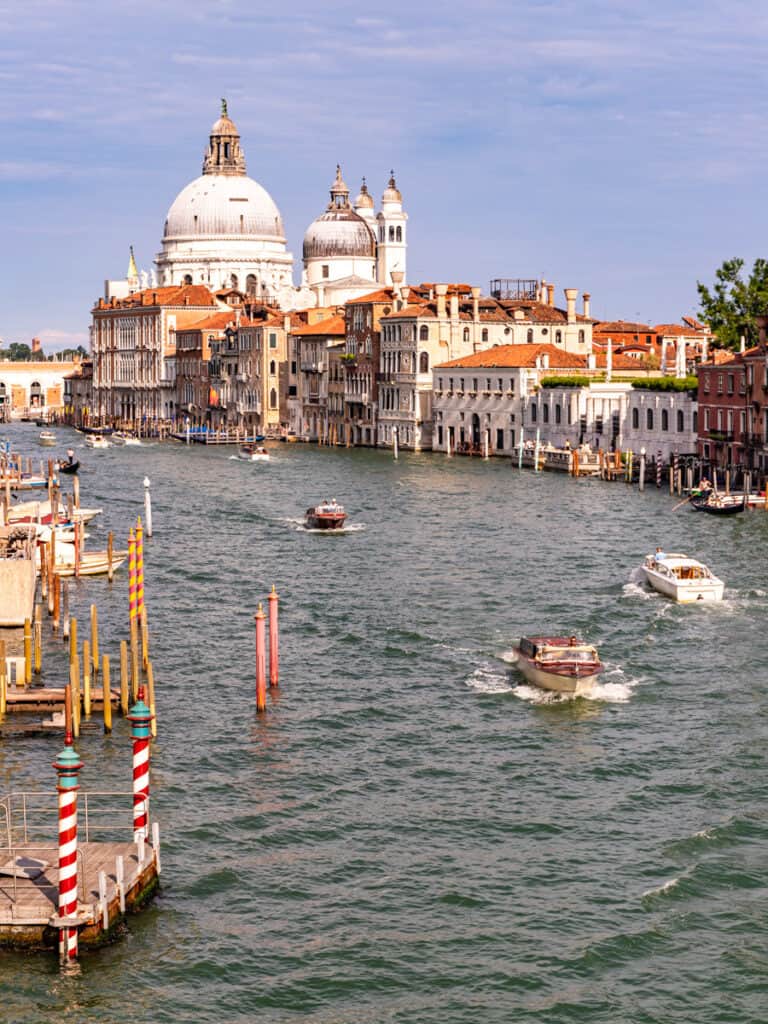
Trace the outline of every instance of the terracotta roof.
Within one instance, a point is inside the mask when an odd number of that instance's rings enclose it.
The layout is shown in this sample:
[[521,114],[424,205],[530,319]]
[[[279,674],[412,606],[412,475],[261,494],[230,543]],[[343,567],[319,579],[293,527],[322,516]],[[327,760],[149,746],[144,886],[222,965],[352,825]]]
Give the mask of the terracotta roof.
[[[622,370],[622,369],[637,371],[639,361],[635,358],[614,351],[612,354],[612,370]],[[607,367],[607,351],[595,351],[596,366],[602,369]]]
[[583,369],[587,367],[587,358],[582,355],[566,352],[553,345],[544,343],[540,344],[517,344],[496,346],[438,365],[434,369],[463,368],[500,368],[535,367],[537,358],[542,355],[549,355],[549,369],[565,368],[572,369]]
[[309,326],[303,325],[292,330],[292,334],[302,337],[313,336],[345,336],[345,317],[337,315]]
[[224,330],[230,323],[235,324],[235,315],[233,311],[223,311],[203,318],[176,329],[176,334],[199,330]]
[[[141,306],[195,306],[200,307],[217,305],[215,297],[208,288],[202,285],[181,285],[152,288],[137,292],[115,302],[114,308],[131,308]],[[105,303],[101,308],[113,308],[109,303]]]
[[384,288],[366,294],[362,296],[351,299],[347,301],[346,305],[374,302],[390,302],[394,300],[394,292],[390,289]]
[[689,337],[693,334],[701,333],[701,329],[693,328],[692,326],[683,324],[659,324],[652,329],[656,334],[664,336],[679,336],[681,335]]
[[612,333],[621,333],[654,334],[656,330],[649,325],[641,323],[620,321],[606,322],[598,322],[594,322],[593,333],[597,334]]

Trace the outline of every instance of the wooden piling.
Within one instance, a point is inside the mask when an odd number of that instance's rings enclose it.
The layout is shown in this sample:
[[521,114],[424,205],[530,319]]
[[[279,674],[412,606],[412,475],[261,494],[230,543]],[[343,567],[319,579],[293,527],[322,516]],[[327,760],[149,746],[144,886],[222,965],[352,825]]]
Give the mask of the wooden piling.
[[129,681],[128,658],[128,645],[126,641],[121,641],[120,646],[120,703],[121,713],[124,717],[128,715],[129,701]]
[[54,573],[53,578],[53,630],[57,633],[60,623],[61,601],[61,578],[58,574]]
[[0,638],[0,718],[6,714],[7,706],[7,690],[8,684],[7,673],[6,650],[5,640]]
[[157,725],[155,699],[155,694],[153,670],[151,660],[147,665],[146,671],[147,681],[147,695],[148,705],[152,716],[150,724],[151,735],[154,739],[157,735]]
[[67,634],[69,638],[69,657],[71,662],[77,657],[77,619],[73,617],[69,619],[69,629]]
[[24,654],[24,685],[30,685],[32,676],[32,630],[31,621],[28,617],[24,622],[23,632]]
[[98,628],[98,619],[97,608],[95,604],[91,604],[90,611],[91,645],[91,652],[94,678],[98,675],[98,671],[100,662],[99,655]]
[[269,687],[277,687],[279,679],[279,640],[278,617],[278,596],[274,584],[268,598],[269,618]]
[[110,664],[108,655],[104,654],[102,661],[102,689],[104,728],[104,733],[111,733],[112,729],[112,711],[111,700],[110,677]]
[[48,546],[43,543],[38,543],[37,547],[40,561],[40,580],[41,598],[47,602],[48,594]]
[[266,669],[265,646],[265,615],[261,604],[259,604],[257,613],[254,617],[256,630],[256,712],[266,712]]
[[89,640],[83,640],[82,651],[83,685],[83,700],[85,717],[90,719],[91,711],[91,690],[92,668],[90,646]]
[[34,620],[34,674],[39,675],[41,671],[42,649],[42,609],[40,605],[36,605],[34,612],[35,617]]
[[113,546],[114,540],[112,531],[110,531],[108,535],[107,546],[108,572],[108,581],[112,583],[113,577]]
[[77,659],[70,663],[70,694],[71,700],[72,730],[74,737],[78,739],[80,732],[80,698],[79,675],[79,663]]

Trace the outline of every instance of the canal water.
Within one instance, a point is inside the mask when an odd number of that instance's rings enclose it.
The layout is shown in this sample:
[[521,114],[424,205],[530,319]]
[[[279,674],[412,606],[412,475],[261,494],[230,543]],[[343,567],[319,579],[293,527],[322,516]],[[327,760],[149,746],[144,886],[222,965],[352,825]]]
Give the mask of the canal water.
[[[240,463],[227,451],[169,444],[91,452],[70,431],[58,430],[62,443],[78,445],[83,503],[105,508],[89,544],[100,548],[109,529],[124,533],[141,510],[144,475],[151,478],[155,534],[145,552],[147,591],[160,732],[153,751],[153,805],[163,836],[163,891],[150,910],[132,920],[124,941],[83,957],[79,973],[61,976],[54,956],[0,953],[4,1021],[136,1022],[394,1024],[765,1021],[768,960],[766,725],[768,583],[765,567],[768,515],[758,512],[723,520],[679,509],[669,494],[513,469],[507,461],[417,456],[275,444],[271,465]],[[572,630],[597,644],[609,670],[592,700],[556,701],[523,684],[508,661],[512,643],[522,632]],[[727,580],[722,606],[678,607],[643,590],[636,567],[656,545],[697,555]],[[265,716],[254,716],[254,611],[274,582],[281,596],[281,684]],[[130,786],[130,746],[126,724],[119,720],[113,736],[82,735],[83,787],[102,789]],[[5,740],[0,751],[3,788],[54,787],[52,762],[62,743],[53,737]],[[102,646],[115,657],[127,617],[127,582],[123,573],[115,581],[79,581],[71,609],[83,619],[92,600],[99,605]],[[342,535],[309,534],[300,525],[306,506],[332,496],[348,507],[352,529]],[[63,679],[64,655],[46,627],[46,680]],[[32,424],[6,428],[19,450],[39,457]]]

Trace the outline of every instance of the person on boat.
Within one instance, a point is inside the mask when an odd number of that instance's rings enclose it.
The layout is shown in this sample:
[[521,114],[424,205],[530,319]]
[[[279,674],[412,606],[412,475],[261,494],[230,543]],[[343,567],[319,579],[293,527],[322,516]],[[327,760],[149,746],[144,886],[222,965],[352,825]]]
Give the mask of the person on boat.
[[74,461],[75,453],[72,448],[68,448],[66,453],[67,455],[68,463],[71,465]]
[[654,559],[656,562],[660,562],[666,557],[661,547],[657,547],[655,552]]

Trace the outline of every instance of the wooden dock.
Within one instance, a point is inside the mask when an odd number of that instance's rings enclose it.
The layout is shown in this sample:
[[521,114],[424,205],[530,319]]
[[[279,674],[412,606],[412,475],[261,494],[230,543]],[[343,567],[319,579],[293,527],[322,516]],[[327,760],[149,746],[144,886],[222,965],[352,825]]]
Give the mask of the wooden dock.
[[[33,713],[47,713],[64,712],[65,692],[64,687],[50,687],[38,686],[33,683],[29,686],[9,686],[6,692],[6,707],[8,713],[28,712]],[[103,711],[104,698],[103,687],[91,687],[91,703],[93,711]],[[118,708],[120,696],[119,690],[110,688],[112,708]]]
[[[56,817],[46,812],[52,831],[51,841],[7,842],[0,847],[0,947],[16,947],[28,949],[57,949],[59,928],[73,925],[78,928],[80,947],[96,946],[112,940],[120,931],[128,913],[139,910],[153,895],[159,884],[160,865],[158,828],[153,826],[153,842],[134,842],[131,837],[102,842],[81,840],[78,845],[78,910],[74,918],[61,919],[58,912],[58,848],[55,844]],[[94,820],[105,808],[95,806],[106,798],[125,805],[110,811],[124,811],[123,820],[129,822],[132,806],[130,793],[80,793],[79,831],[83,837],[96,830]],[[6,834],[20,831],[27,835],[26,817],[33,819],[42,809],[33,799],[52,801],[49,795],[24,794],[23,804],[18,795],[0,801],[0,814],[8,820],[12,811],[19,823]],[[120,828],[124,837],[132,835],[130,826]]]

